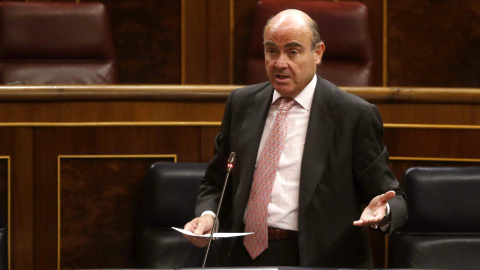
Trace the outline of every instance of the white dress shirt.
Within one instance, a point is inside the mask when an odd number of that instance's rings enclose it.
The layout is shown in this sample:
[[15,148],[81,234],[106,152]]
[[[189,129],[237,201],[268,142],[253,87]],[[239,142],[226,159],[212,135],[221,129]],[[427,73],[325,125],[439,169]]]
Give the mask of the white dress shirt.
[[[289,111],[287,115],[288,129],[284,148],[279,161],[279,166],[276,175],[275,180],[268,207],[268,215],[267,220],[268,226],[278,228],[289,230],[298,230],[298,215],[299,193],[300,176],[302,159],[313,96],[318,78],[314,76],[310,83],[306,87],[295,99],[296,103]],[[257,155],[256,163],[258,163],[263,147],[272,127],[275,118],[280,104],[280,99],[281,95],[275,90],[272,99],[272,104],[269,110]]]

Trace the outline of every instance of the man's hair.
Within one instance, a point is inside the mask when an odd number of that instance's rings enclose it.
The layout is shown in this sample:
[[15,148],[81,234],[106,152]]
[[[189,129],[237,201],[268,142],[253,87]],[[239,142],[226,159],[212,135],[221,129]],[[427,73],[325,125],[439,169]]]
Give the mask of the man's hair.
[[309,23],[308,23],[312,36],[312,42],[311,49],[312,51],[315,50],[316,45],[322,42],[318,25],[316,21],[312,19],[311,18]]
[[[310,18],[310,20],[308,23],[312,37],[311,50],[312,51],[314,51],[317,44],[318,44],[321,42],[322,42],[318,25],[316,21]],[[263,38],[265,35],[265,30],[267,26],[268,26],[270,22],[276,15],[272,15],[267,21],[263,29]]]

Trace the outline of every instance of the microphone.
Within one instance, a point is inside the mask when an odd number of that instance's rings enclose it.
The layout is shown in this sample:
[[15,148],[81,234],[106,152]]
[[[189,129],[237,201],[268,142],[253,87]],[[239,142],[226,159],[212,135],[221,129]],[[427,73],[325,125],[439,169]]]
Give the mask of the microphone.
[[213,238],[213,234],[216,230],[216,228],[218,221],[218,217],[222,203],[229,175],[234,166],[236,156],[235,152],[231,152],[228,159],[227,166],[227,171],[222,192],[221,195],[216,213],[216,215],[214,219],[214,222],[210,236],[209,241],[204,258],[203,265],[202,263],[202,268],[206,267],[205,266],[209,251],[211,243]]

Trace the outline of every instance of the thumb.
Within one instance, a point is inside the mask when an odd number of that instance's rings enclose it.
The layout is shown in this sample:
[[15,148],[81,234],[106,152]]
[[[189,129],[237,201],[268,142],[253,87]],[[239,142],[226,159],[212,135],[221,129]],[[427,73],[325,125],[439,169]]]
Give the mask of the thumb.
[[382,195],[382,201],[386,202],[395,197],[396,194],[395,191],[391,190],[387,192]]

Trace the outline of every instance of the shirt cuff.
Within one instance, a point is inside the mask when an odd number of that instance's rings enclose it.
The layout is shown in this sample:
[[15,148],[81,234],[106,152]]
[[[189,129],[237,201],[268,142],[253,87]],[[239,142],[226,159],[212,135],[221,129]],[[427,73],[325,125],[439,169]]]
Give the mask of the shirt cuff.
[[[201,216],[208,215],[206,214],[213,216],[214,220],[216,218],[216,214],[212,211],[211,211],[207,210],[209,211],[204,211],[201,215]],[[217,222],[216,227],[214,233],[217,233],[218,231],[219,224],[219,220],[217,218]],[[217,238],[213,238],[213,240],[217,240]]]
[[207,210],[209,211],[205,211],[200,215],[203,216],[207,214],[208,214],[214,217],[215,219],[216,215],[213,211],[211,211]]
[[388,219],[388,221],[380,226],[379,227],[381,231],[386,232],[389,230],[391,222],[390,213],[391,215],[390,207],[388,203],[386,203],[386,213],[384,219]]

